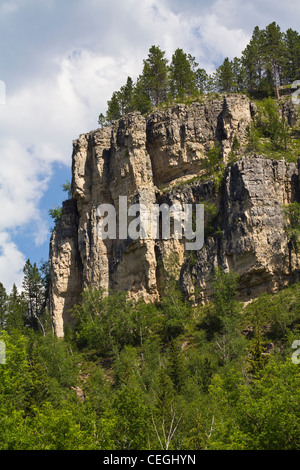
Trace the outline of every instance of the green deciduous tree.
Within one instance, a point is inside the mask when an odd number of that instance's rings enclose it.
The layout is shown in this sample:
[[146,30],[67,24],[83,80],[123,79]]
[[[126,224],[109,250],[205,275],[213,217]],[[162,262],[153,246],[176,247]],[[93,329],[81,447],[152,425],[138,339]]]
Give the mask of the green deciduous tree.
[[287,149],[288,144],[290,140],[289,131],[289,127],[287,123],[281,116],[279,107],[272,98],[265,98],[260,105],[260,111],[256,119],[256,125],[260,128],[262,132],[265,137],[269,137],[271,142],[275,148],[280,148]]
[[150,416],[151,418],[149,402],[145,401],[145,395],[139,388],[135,387],[124,386],[123,388],[116,393],[113,404],[113,409],[115,413],[116,426],[114,436],[117,449],[128,450],[141,450],[146,448],[149,444],[149,434],[151,423]]
[[48,210],[49,216],[54,220],[55,226],[58,223],[62,215],[62,207],[57,205]]
[[297,253],[299,248],[300,228],[300,204],[296,201],[284,206],[284,213],[286,222],[285,229],[290,242]]
[[67,198],[70,199],[72,198],[72,192],[71,183],[68,179],[62,186],[63,191],[67,193]]
[[153,426],[157,440],[161,449],[166,450],[174,448],[174,440],[176,443],[176,437],[178,429],[183,417],[184,411],[177,401],[172,382],[169,376],[166,372],[163,367],[161,367],[158,376],[154,400],[153,400],[151,413]]

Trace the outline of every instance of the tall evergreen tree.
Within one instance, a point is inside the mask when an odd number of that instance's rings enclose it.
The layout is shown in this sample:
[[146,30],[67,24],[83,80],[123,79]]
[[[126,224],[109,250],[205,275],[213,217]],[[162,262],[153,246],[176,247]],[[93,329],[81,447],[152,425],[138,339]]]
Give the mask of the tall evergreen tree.
[[157,106],[166,99],[168,88],[168,62],[165,56],[165,52],[158,47],[153,45],[149,50],[148,58],[144,62],[142,77],[146,93],[148,94],[150,98],[152,103]]
[[0,281],[0,329],[5,329],[6,318],[7,314],[7,295],[6,290],[2,283]]
[[98,123],[102,129],[105,125],[106,121],[105,115],[104,117],[103,113],[100,113],[98,119]]
[[113,92],[111,99],[107,102],[108,107],[106,115],[106,120],[110,123],[121,118],[121,111],[118,92]]
[[147,89],[147,86],[145,82],[144,78],[141,74],[137,79],[133,92],[133,105],[135,110],[139,111],[143,114],[146,114],[150,112],[152,108],[152,103],[150,97],[150,95]]
[[223,92],[228,93],[233,91],[235,87],[235,77],[232,63],[231,62],[227,56],[224,61],[222,65],[217,68],[216,74],[216,80],[217,86],[220,92]]
[[245,68],[244,67],[241,59],[235,57],[231,63],[232,64],[232,68],[233,74],[235,78],[234,79],[233,91],[238,92],[242,92],[245,90],[246,76]]
[[245,49],[242,53],[242,62],[245,72],[246,86],[250,94],[254,94],[258,92],[260,84],[262,79],[264,67],[263,67],[262,44],[262,40],[263,32],[257,25],[253,31],[252,37],[249,43]]
[[118,94],[119,95],[119,99],[120,109],[122,114],[126,114],[133,111],[134,110],[133,101],[133,96],[134,86],[133,81],[131,77],[128,77],[125,85],[121,87],[121,88]]
[[171,92],[174,97],[194,94],[196,90],[196,78],[195,74],[192,69],[191,62],[186,54],[183,50],[178,48],[173,54],[172,59],[170,66],[170,84]]
[[300,36],[298,32],[293,30],[289,28],[284,35],[283,39],[285,43],[286,49],[286,59],[285,70],[287,82],[290,83],[297,79],[300,79]]
[[195,76],[196,86],[200,93],[202,93],[207,92],[208,76],[208,75],[205,69],[201,68],[198,68],[195,72]]
[[268,69],[269,68],[272,72],[273,80],[275,88],[275,92],[277,99],[280,99],[279,86],[280,88],[281,80],[282,68],[284,67],[285,57],[285,48],[283,40],[283,36],[279,26],[274,22],[269,24],[264,31],[263,38],[263,55],[265,62],[265,68]]
[[257,325],[254,332],[254,337],[248,350],[248,356],[246,360],[248,365],[250,374],[256,374],[265,367],[267,362],[268,358],[265,353],[265,342],[263,339],[262,333]]
[[14,283],[12,289],[7,299],[7,311],[6,324],[5,326],[7,331],[10,333],[14,330],[20,330],[24,327],[25,323],[25,319],[27,316],[27,303],[25,299],[24,293],[19,294],[18,289]]
[[185,359],[182,351],[179,344],[174,338],[171,342],[170,347],[168,371],[174,387],[177,392],[181,391],[185,383],[187,376],[187,372],[185,364]]
[[22,283],[26,300],[27,300],[27,309],[28,325],[36,329],[39,327],[44,331],[44,329],[41,320],[45,303],[45,292],[41,275],[37,266],[36,263],[32,265],[29,259],[26,262],[23,270],[24,274],[23,283]]

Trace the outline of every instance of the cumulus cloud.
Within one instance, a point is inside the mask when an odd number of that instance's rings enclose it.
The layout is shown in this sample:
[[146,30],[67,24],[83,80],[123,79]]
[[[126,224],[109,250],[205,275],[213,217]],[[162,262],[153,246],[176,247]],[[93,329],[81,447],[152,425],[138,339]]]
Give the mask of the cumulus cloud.
[[10,292],[13,284],[15,283],[19,290],[22,288],[23,271],[23,267],[26,261],[24,255],[11,240],[8,234],[4,232],[0,232],[0,278],[2,283],[8,292]]
[[[39,203],[51,183],[53,172],[53,164],[58,163],[71,167],[71,143],[79,134],[97,127],[97,119],[101,110],[105,113],[106,101],[112,92],[123,84],[124,77],[136,68],[132,60],[118,60],[108,56],[103,56],[85,49],[69,50],[63,58],[55,58],[58,74],[48,79],[35,77],[31,82],[16,90],[7,97],[6,104],[0,108],[0,147],[1,151],[0,166],[1,183],[0,188],[0,231],[9,233],[11,237],[21,228],[27,227],[32,234],[33,242],[40,246],[49,236],[48,222],[44,220],[39,207]],[[3,282],[13,278],[5,268],[9,263],[8,257],[14,251],[18,262],[23,260],[17,247],[6,240],[5,248],[0,258],[0,275],[4,275]],[[20,266],[15,262],[10,266],[17,268],[16,276],[19,277],[18,270]]]
[[17,9],[17,5],[13,3],[9,2],[5,2],[0,5],[0,16],[5,17],[5,16],[10,14],[16,11]]
[[1,147],[0,172],[1,176],[0,197],[1,202],[0,209],[0,230],[10,229],[14,229],[25,223],[37,217],[38,211],[36,203],[40,198],[51,175],[47,171],[48,167],[43,160],[37,157],[30,149],[26,150],[18,143],[10,140],[6,141],[2,139],[0,143]]
[[250,38],[249,35],[245,34],[240,28],[229,28],[223,24],[217,14],[212,14],[206,15],[205,22],[199,30],[200,35],[206,47],[206,50],[210,51],[209,57],[215,63],[219,65],[222,63],[225,57],[232,59],[237,56],[240,56],[241,52],[246,46]]

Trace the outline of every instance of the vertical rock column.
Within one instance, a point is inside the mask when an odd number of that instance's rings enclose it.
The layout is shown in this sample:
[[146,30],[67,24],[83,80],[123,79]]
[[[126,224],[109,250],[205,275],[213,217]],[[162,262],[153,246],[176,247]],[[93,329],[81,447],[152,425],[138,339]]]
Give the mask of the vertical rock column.
[[[113,129],[112,139],[109,188],[112,200],[117,212],[117,222],[119,226],[119,196],[127,197],[128,206],[138,203],[146,207],[149,215],[151,209],[151,205],[156,203],[156,189],[153,182],[152,165],[146,146],[146,119],[138,113],[133,113],[121,119]],[[158,296],[156,278],[155,240],[150,239],[142,239],[132,240],[128,235],[127,238],[116,240],[113,246],[113,256],[111,266],[111,289],[116,290],[128,290],[130,297],[142,297],[146,300],[152,301],[157,300]],[[128,218],[128,225],[131,219]]]
[[64,336],[64,327],[65,323],[72,324],[72,318],[69,310],[80,300],[80,296],[82,289],[82,265],[78,250],[77,228],[78,226],[78,215],[76,201],[72,200],[68,200],[63,203],[63,210],[61,218],[52,234],[50,245],[50,257],[49,255],[50,265],[51,286],[50,295],[50,312],[52,315],[54,332],[59,337]]

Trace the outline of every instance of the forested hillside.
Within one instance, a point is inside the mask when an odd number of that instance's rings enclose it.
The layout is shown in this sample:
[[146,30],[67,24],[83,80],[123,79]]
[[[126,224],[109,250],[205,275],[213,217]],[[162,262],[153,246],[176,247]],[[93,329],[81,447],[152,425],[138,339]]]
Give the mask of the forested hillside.
[[[159,304],[131,303],[121,291],[105,298],[100,291],[87,291],[81,304],[74,309],[75,327],[67,331],[64,340],[53,337],[50,319],[45,309],[37,322],[34,313],[40,301],[36,291],[30,298],[25,288],[25,294],[19,294],[16,289],[7,297],[2,286],[1,293],[1,339],[6,344],[6,363],[0,365],[0,449],[105,449],[109,450],[212,449],[299,449],[300,404],[299,347],[300,323],[300,284],[294,284],[273,295],[264,294],[246,306],[236,300],[236,275],[216,271],[213,302],[203,307],[196,307],[186,301],[171,278],[167,295]],[[28,284],[37,287],[38,276]]]

